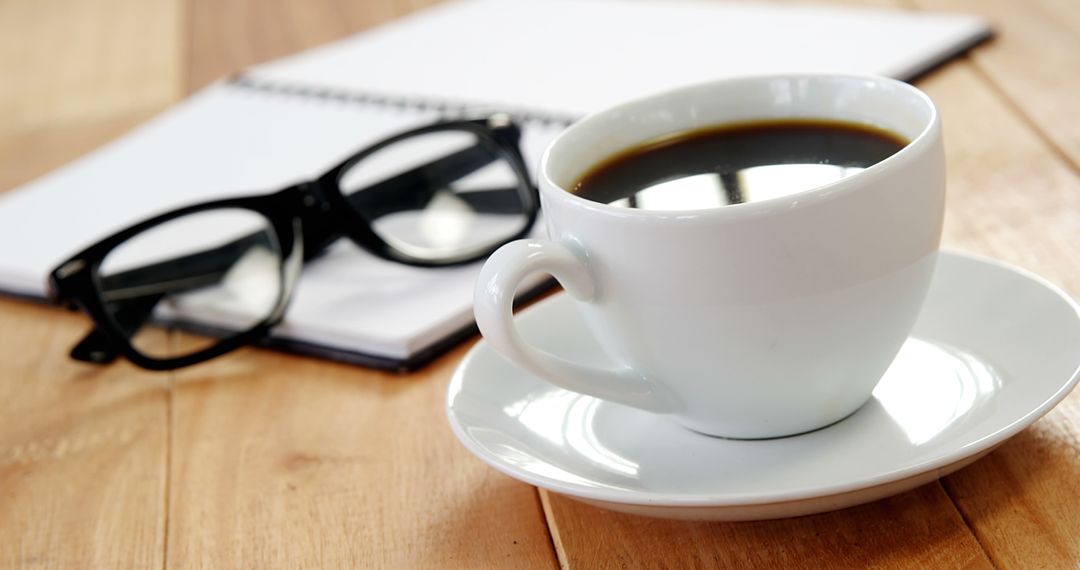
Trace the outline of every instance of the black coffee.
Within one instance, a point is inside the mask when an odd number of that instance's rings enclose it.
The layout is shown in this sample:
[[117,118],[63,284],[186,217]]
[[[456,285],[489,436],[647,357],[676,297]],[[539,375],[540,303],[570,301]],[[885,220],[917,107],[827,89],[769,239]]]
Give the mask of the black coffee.
[[908,144],[899,135],[855,123],[807,120],[784,120],[727,125],[698,130],[656,140],[625,150],[592,168],[572,188],[573,193],[593,201],[625,207],[655,210],[696,210],[770,199],[811,189],[851,175],[887,158]]

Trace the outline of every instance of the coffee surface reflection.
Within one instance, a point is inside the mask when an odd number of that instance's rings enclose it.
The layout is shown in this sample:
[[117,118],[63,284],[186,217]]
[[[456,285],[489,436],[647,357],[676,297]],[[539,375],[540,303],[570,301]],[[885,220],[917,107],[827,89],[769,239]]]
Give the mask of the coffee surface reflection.
[[787,120],[744,123],[713,127],[659,139],[625,150],[593,167],[572,188],[573,193],[590,200],[622,207],[655,210],[699,210],[770,199],[805,191],[842,179],[886,159],[904,147],[908,142],[897,134],[860,124],[832,121]]

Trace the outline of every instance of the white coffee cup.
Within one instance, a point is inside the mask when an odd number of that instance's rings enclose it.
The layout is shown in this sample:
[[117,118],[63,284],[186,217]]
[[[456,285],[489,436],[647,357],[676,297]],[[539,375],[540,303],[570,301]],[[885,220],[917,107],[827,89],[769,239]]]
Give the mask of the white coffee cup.
[[[736,438],[771,438],[807,432],[841,420],[864,404],[910,332],[932,279],[943,221],[944,163],[938,114],[929,98],[911,85],[881,77],[822,74],[746,77],[718,80],[638,99],[589,116],[571,126],[553,141],[540,162],[539,187],[550,240],[522,240],[506,245],[488,258],[475,291],[475,313],[480,330],[493,348],[525,370],[565,389],[671,416],[687,427],[706,434]],[[879,127],[912,141],[892,156],[840,181],[783,197],[704,210],[662,211],[627,209],[590,201],[567,191],[589,169],[618,152],[656,138],[713,125],[787,118],[840,120]],[[571,295],[611,363],[606,367],[574,362],[526,344],[513,327],[512,300],[519,281],[535,271],[552,274]]]

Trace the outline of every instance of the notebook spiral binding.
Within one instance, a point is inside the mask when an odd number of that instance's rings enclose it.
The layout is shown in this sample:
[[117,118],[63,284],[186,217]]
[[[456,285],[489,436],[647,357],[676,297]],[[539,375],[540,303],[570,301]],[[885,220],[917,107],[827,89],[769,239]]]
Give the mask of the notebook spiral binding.
[[345,103],[382,106],[391,108],[410,109],[435,112],[444,117],[457,117],[473,114],[479,111],[499,111],[507,113],[519,122],[534,123],[547,127],[567,127],[580,117],[568,114],[537,109],[480,104],[457,101],[428,99],[427,98],[388,94],[371,91],[360,91],[266,80],[244,75],[237,75],[225,81],[228,86],[251,91]]

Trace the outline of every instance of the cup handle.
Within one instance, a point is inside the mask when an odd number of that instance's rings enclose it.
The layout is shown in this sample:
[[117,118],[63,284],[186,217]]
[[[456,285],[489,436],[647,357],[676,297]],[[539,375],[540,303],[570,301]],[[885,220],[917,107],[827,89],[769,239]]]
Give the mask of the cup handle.
[[595,300],[596,287],[583,261],[565,244],[545,240],[519,240],[505,245],[492,254],[482,268],[474,294],[474,312],[479,329],[489,344],[498,352],[525,370],[561,388],[657,413],[666,413],[672,410],[658,395],[653,384],[637,371],[627,365],[601,368],[574,362],[529,345],[520,336],[513,323],[513,298],[517,287],[524,278],[536,272],[545,272],[555,277],[571,296],[582,303]]

